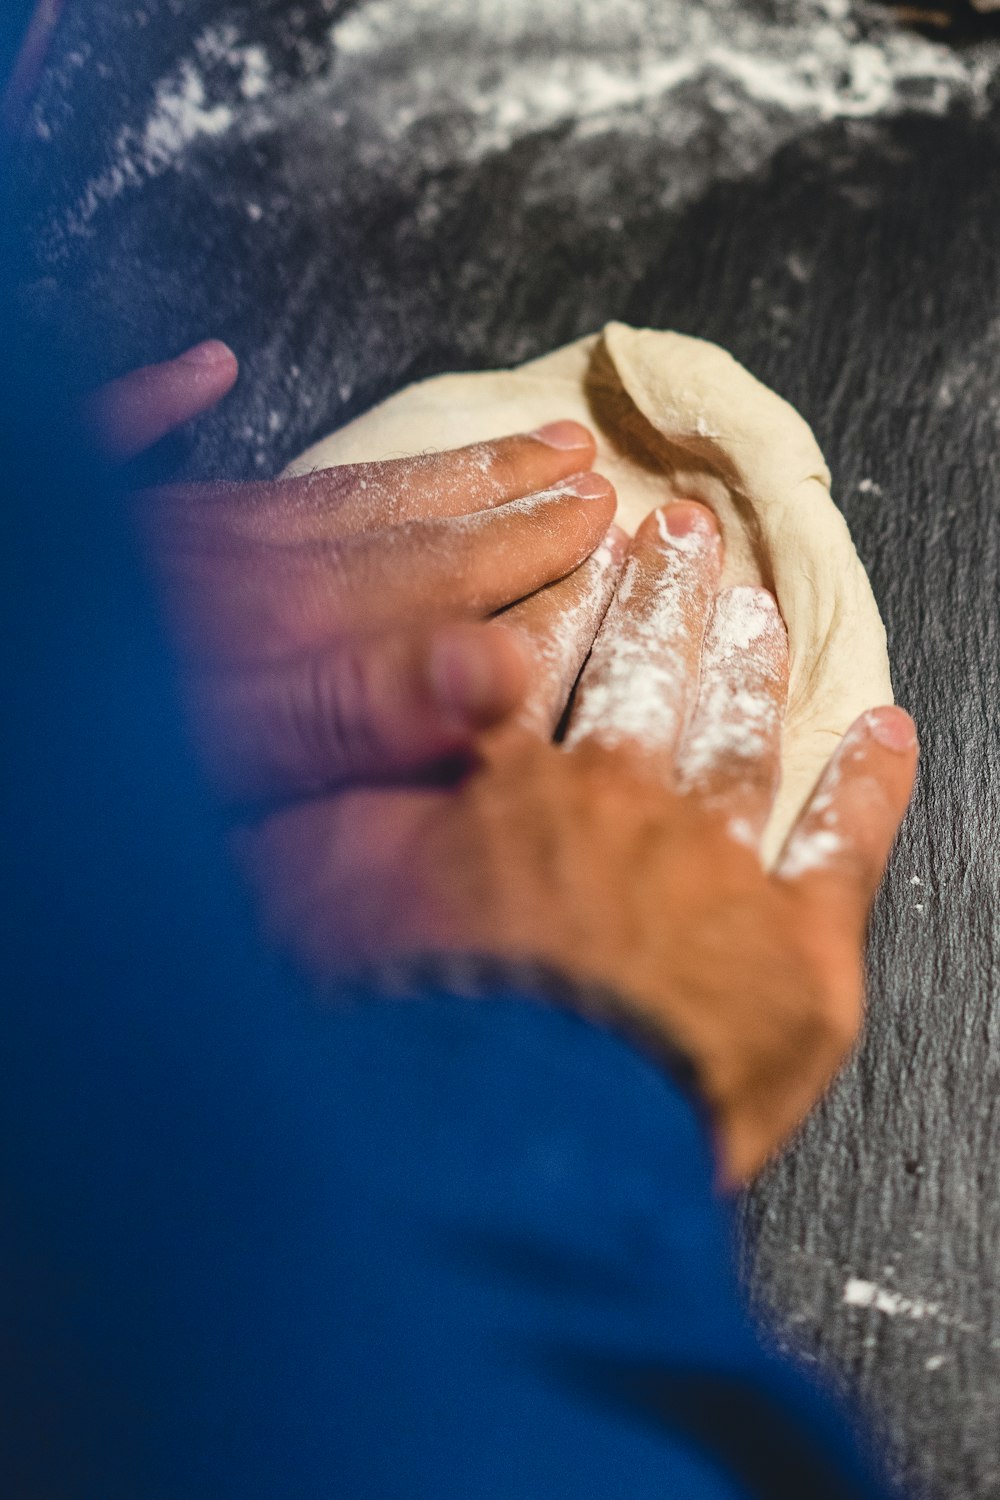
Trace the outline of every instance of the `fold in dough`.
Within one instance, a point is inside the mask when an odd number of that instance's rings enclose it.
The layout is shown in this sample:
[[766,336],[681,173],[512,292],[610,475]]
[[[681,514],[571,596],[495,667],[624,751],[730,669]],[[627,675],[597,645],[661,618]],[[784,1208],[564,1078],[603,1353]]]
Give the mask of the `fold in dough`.
[[893,701],[885,634],[870,585],[843,518],[830,497],[830,473],[809,426],[797,412],[716,345],[668,332],[640,331],[613,322],[600,335],[590,336],[516,370],[440,376],[408,388],[309,450],[289,469],[288,473],[456,447],[572,417],[589,425],[598,437],[598,467],[618,488],[620,524],[633,531],[646,513],[672,494],[708,502],[720,518],[725,542],[724,584],[755,583],[774,590],[790,639],[790,692],[784,739],[782,783],[765,842],[765,856],[772,860],[828,757],[851,722],[864,710]]

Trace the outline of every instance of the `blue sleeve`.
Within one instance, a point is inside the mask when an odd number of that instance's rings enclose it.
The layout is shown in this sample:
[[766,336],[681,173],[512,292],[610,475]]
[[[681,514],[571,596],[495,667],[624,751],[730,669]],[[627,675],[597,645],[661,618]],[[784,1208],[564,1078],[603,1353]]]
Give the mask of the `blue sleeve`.
[[339,1500],[586,1500],[621,1495],[633,1500],[873,1496],[876,1492],[835,1413],[798,1376],[762,1352],[738,1297],[726,1213],[711,1188],[712,1166],[703,1125],[692,1103],[664,1073],[623,1038],[563,1011],[511,996],[473,1005],[445,998],[379,1003],[327,1013],[324,1052],[328,1081],[326,1201],[313,1223],[302,1275],[314,1277],[316,1339],[288,1394],[313,1427],[318,1465],[328,1442],[329,1477]]
[[11,1497],[53,1493],[76,1500],[482,1500],[858,1500],[878,1494],[830,1403],[758,1346],[735,1287],[728,1217],[711,1189],[712,1163],[699,1113],[670,1076],[622,1037],[569,1012],[512,994],[474,1003],[444,996],[299,1009],[278,999],[233,1007],[202,992],[169,1008],[123,992],[115,1009],[75,1004],[54,1028],[33,1003],[19,1012],[34,1044],[0,1100],[4,1136],[20,1162],[5,1210],[15,1256],[4,1255],[5,1357],[17,1365],[5,1416],[19,1454],[2,1465]]

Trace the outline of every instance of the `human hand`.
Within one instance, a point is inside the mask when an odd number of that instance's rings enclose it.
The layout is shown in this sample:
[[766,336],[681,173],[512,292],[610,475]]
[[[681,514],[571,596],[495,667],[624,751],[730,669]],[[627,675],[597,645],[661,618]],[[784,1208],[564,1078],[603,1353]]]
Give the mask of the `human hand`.
[[757,1170],[815,1103],[855,1040],[862,1013],[862,948],[868,911],[910,792],[917,756],[912,721],[894,707],[867,714],[845,736],[772,872],[763,868],[758,849],[777,783],[787,668],[787,646],[777,606],[762,589],[718,590],[722,549],[714,519],[699,505],[681,504],[653,514],[639,531],[584,675],[563,750],[530,733],[506,731],[486,742],[480,766],[455,787],[356,791],[277,812],[242,835],[243,852],[272,933],[315,977],[328,978],[361,965],[452,953],[545,964],[574,982],[615,993],[634,1020],[689,1056],[715,1125],[722,1179],[736,1184]]
[[[138,512],[186,659],[195,731],[214,779],[228,798],[247,800],[288,797],[350,782],[402,776],[471,751],[477,735],[520,709],[523,719],[555,726],[608,601],[621,548],[615,539],[600,549],[616,503],[610,483],[588,472],[596,454],[592,437],[576,423],[558,423],[541,431],[449,453],[334,469],[273,483],[168,486],[139,496]],[[87,417],[105,452],[125,461],[221,397],[236,379],[236,361],[224,345],[208,342],[176,360],[127,375],[92,398]],[[486,617],[541,589],[504,616],[508,628],[482,623]]]
[[232,351],[221,341],[209,340],[193,346],[175,359],[137,369],[103,386],[85,404],[84,421],[101,452],[114,463],[124,463],[143,453],[184,423],[212,408],[230,392],[238,377],[238,363]]

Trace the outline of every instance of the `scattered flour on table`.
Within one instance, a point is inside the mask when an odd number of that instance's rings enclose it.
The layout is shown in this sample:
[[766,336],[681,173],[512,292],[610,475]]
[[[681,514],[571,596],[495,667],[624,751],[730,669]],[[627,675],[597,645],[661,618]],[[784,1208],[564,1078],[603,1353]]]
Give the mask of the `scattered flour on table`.
[[468,146],[478,154],[503,149],[524,133],[568,123],[584,129],[630,111],[635,125],[656,121],[656,106],[695,82],[705,85],[719,111],[738,107],[741,97],[792,115],[808,115],[816,119],[867,118],[908,108],[942,114],[956,96],[981,99],[989,70],[975,53],[962,57],[948,47],[887,22],[870,6],[865,20],[848,0],[805,0],[781,8],[782,19],[769,19],[731,0],[548,0],[543,12],[534,0],[371,0],[334,25],[331,34],[344,80],[360,68],[385,80],[380,110],[386,129],[405,133],[416,120],[449,110],[467,111],[475,123]]
[[[843,1304],[849,1307],[869,1309],[890,1317],[901,1317],[916,1321],[929,1321],[964,1333],[975,1334],[981,1331],[974,1324],[966,1322],[948,1311],[940,1301],[910,1296],[889,1289],[867,1279],[851,1276],[846,1280],[841,1299]],[[931,1370],[940,1368],[946,1361],[947,1356],[935,1355],[926,1360],[925,1368]]]
[[[371,0],[332,27],[336,59],[331,75],[346,99],[361,99],[378,155],[399,160],[402,146],[421,155],[425,169],[471,163],[508,149],[524,137],[558,132],[555,156],[573,161],[573,197],[585,208],[592,195],[607,223],[607,165],[587,156],[582,143],[610,132],[662,142],[667,155],[655,185],[663,207],[690,201],[711,181],[753,173],[789,140],[820,123],[834,120],[863,121],[909,111],[940,116],[960,101],[975,112],[983,109],[998,53],[987,45],[962,53],[890,22],[884,9],[836,0],[790,0],[769,17],[743,0],[548,0],[543,8],[533,0]],[[554,176],[543,168],[538,196],[551,197]]]
[[[209,26],[152,90],[146,118],[122,130],[109,159],[91,178],[65,224],[69,233],[84,233],[99,210],[131,187],[183,165],[193,148],[226,134],[245,141],[295,118],[326,131],[332,145],[350,128],[362,143],[337,152],[339,159],[420,176],[479,161],[535,134],[558,131],[557,156],[609,131],[661,141],[667,154],[660,191],[666,205],[689,200],[713,180],[751,173],[793,137],[823,121],[872,119],[907,112],[942,115],[958,103],[981,112],[998,65],[998,50],[986,42],[960,52],[891,23],[882,8],[840,0],[788,0],[769,15],[736,0],[512,0],[368,0],[331,27],[320,63],[305,80],[278,80],[263,46],[244,41],[234,25]],[[573,186],[585,210],[590,198],[606,215],[607,163],[582,160],[575,152]],[[41,105],[34,120],[39,138],[49,139],[57,106],[49,119]],[[287,26],[305,25],[291,10]]]
[[918,1320],[927,1317],[938,1317],[941,1312],[940,1304],[906,1296],[900,1293],[888,1290],[870,1281],[851,1276],[845,1284],[842,1300],[845,1305],[856,1307],[872,1308],[889,1316],[903,1316]]
[[[241,44],[236,26],[224,25],[203,29],[194,43],[193,54],[180,60],[174,69],[155,83],[150,111],[141,127],[123,127],[116,140],[113,159],[102,173],[91,179],[67,220],[70,232],[82,233],[103,204],[115,200],[126,188],[138,186],[177,166],[194,143],[227,135],[246,115],[247,109],[266,97],[271,85],[271,66],[266,50],[257,44]],[[40,118],[35,124],[43,138],[49,126]]]

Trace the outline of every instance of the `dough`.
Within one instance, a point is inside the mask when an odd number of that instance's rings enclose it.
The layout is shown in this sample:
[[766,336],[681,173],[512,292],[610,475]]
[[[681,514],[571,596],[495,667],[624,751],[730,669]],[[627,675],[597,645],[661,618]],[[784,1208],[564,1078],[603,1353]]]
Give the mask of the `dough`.
[[511,371],[447,375],[408,388],[306,452],[288,472],[450,448],[532,428],[559,418],[575,418],[591,426],[600,441],[597,467],[615,483],[619,498],[619,522],[630,530],[670,494],[706,501],[720,517],[725,543],[724,584],[762,583],[776,594],[790,639],[790,690],[784,740],[782,784],[765,843],[765,857],[772,858],[846,727],[864,710],[893,701],[885,634],[870,585],[843,518],[830,497],[830,473],[810,428],[797,412],[716,345],[672,333],[634,329],[614,322],[599,333]]

